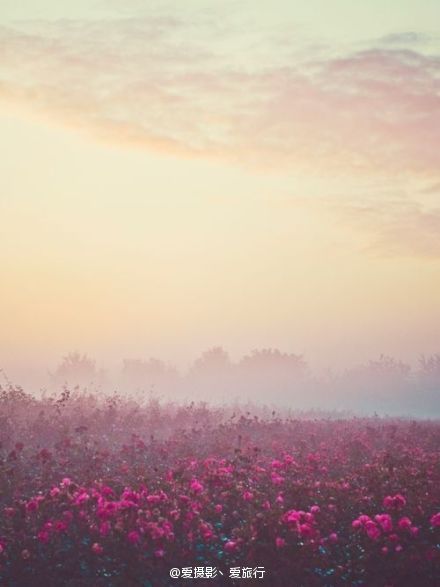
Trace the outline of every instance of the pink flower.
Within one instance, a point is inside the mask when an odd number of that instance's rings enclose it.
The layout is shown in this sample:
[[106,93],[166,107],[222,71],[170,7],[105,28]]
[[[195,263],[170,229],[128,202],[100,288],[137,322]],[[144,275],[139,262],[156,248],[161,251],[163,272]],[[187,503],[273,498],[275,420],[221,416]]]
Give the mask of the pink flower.
[[203,486],[197,479],[193,479],[190,485],[191,490],[195,493],[199,493],[203,491]]
[[377,540],[381,534],[380,530],[377,526],[373,521],[370,521],[365,524],[365,529],[368,537],[373,540]]
[[440,512],[433,515],[430,520],[430,523],[432,527],[440,527]]
[[279,549],[285,547],[286,543],[285,539],[284,539],[281,537],[276,537],[275,543],[277,548]]
[[110,522],[106,521],[102,522],[99,528],[99,532],[101,536],[106,536],[109,534],[111,527]]
[[271,475],[271,480],[274,485],[280,485],[284,482],[285,478],[281,476],[275,472],[272,472]]
[[229,553],[233,552],[236,550],[237,546],[237,542],[232,540],[230,540],[226,542],[224,546],[224,550]]
[[300,514],[298,511],[294,510],[290,510],[286,513],[285,518],[288,523],[294,523],[299,521],[300,519]]
[[318,505],[315,505],[311,506],[310,510],[312,514],[315,514],[320,512],[320,507]]
[[92,546],[91,549],[94,554],[100,555],[102,554],[104,549],[103,548],[99,543],[95,542]]
[[386,496],[383,501],[383,506],[388,509],[392,508],[399,509],[403,507],[406,503],[406,500],[404,496],[400,494],[397,494],[393,496]]
[[114,492],[113,491],[110,487],[106,486],[103,486],[101,489],[101,494],[106,497],[112,496]]
[[338,541],[338,537],[337,533],[334,532],[330,534],[328,538],[330,542],[336,543]]
[[252,501],[253,497],[254,497],[252,492],[248,491],[245,491],[243,494],[243,499],[246,501]]
[[377,521],[379,525],[380,525],[383,531],[387,532],[391,532],[393,528],[391,516],[388,514],[379,514],[375,516],[376,523]]
[[221,513],[223,509],[223,506],[220,504],[215,505],[215,508],[214,508],[217,513]]
[[155,557],[159,558],[163,558],[165,554],[165,551],[162,549],[156,549],[154,552]]
[[398,527],[401,529],[410,529],[412,524],[411,520],[407,517],[403,517],[399,520],[398,525]]
[[66,531],[68,526],[67,526],[66,522],[65,522],[61,520],[57,520],[54,524],[54,527],[57,532],[64,532]]
[[26,503],[26,510],[29,512],[33,512],[37,510],[39,506],[39,500],[35,499],[32,499]]
[[60,491],[61,490],[57,487],[53,487],[50,491],[50,495],[51,497],[55,497],[59,495]]
[[87,502],[90,498],[89,494],[87,492],[83,491],[77,495],[74,503],[77,505],[81,505]]
[[128,541],[133,544],[138,544],[140,541],[140,533],[135,530],[131,531],[130,531],[127,536]]
[[37,535],[38,540],[44,544],[48,543],[50,538],[49,533],[46,531],[40,531]]
[[299,533],[303,536],[308,537],[306,536],[311,536],[313,533],[313,529],[311,525],[307,523],[303,524],[302,523],[299,527]]
[[61,486],[67,488],[65,487],[69,487],[72,483],[71,479],[67,477],[64,477],[61,482]]

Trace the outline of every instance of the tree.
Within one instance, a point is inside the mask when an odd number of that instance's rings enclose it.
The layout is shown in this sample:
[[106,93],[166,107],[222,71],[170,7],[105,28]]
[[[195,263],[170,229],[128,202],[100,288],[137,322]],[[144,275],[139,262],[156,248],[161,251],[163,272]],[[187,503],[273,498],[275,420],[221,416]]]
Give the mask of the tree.
[[78,352],[71,352],[64,357],[54,372],[49,374],[56,385],[65,384],[77,386],[87,385],[93,383],[97,384],[102,383],[105,373],[101,370],[97,370],[95,361],[90,358],[85,354],[82,355]]

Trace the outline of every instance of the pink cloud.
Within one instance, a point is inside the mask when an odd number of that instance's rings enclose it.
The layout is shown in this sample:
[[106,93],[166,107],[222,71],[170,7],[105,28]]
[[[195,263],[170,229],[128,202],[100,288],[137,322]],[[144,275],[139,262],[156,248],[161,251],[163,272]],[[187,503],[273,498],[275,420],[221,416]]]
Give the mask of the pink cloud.
[[267,60],[260,65],[249,55],[247,67],[242,55],[237,66],[233,57],[214,36],[211,44],[205,32],[189,41],[186,24],[172,19],[124,19],[102,22],[63,22],[26,26],[20,30],[0,29],[1,60],[0,71],[0,98],[23,103],[27,107],[104,139],[191,156],[214,157],[251,164],[311,170],[318,173],[380,173],[393,174],[416,173],[437,182],[440,167],[440,57],[393,46],[352,52],[344,56],[315,59],[286,58],[283,66],[274,56],[274,66]]

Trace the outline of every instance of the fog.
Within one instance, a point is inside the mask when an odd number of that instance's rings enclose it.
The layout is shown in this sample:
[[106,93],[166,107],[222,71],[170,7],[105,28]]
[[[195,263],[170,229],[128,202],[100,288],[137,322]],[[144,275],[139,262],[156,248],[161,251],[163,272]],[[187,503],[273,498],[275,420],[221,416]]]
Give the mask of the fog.
[[364,363],[337,371],[315,369],[304,356],[271,348],[255,349],[234,361],[223,347],[215,346],[204,351],[183,369],[161,358],[126,358],[113,365],[100,365],[86,354],[72,352],[63,357],[51,368],[1,368],[1,385],[17,385],[35,395],[60,393],[64,389],[88,391],[132,397],[141,402],[154,398],[161,401],[178,403],[207,402],[212,405],[263,407],[300,412],[370,415],[435,418],[440,416],[440,354],[418,357],[413,365],[389,356],[381,355]]

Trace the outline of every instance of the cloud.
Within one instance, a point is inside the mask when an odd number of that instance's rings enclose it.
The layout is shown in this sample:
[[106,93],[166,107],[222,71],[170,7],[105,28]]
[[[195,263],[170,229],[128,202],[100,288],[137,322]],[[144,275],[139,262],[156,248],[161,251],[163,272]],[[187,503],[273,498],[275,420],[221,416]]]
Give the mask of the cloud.
[[373,201],[360,205],[353,204],[341,205],[335,208],[341,218],[355,230],[367,237],[367,245],[364,245],[364,250],[372,255],[386,257],[394,257],[398,256],[430,258],[436,260],[440,258],[440,207],[426,207],[415,201],[396,198],[381,202]]
[[194,157],[214,157],[250,165],[280,166],[292,170],[305,169],[314,173],[351,173],[420,174],[435,182],[440,175],[440,56],[422,54],[413,49],[385,45],[335,56],[335,48],[329,48],[327,59],[294,46],[288,52],[285,46],[259,46],[254,35],[239,35],[209,21],[192,24],[178,19],[158,16],[139,19],[127,18],[104,21],[62,21],[24,24],[17,28],[0,28],[0,98],[17,103],[105,140]]
[[435,36],[429,34],[412,31],[404,31],[406,32],[395,33],[384,36],[379,39],[380,42],[385,45],[402,45],[406,47],[409,45],[413,45],[428,44],[433,41],[439,41]]

